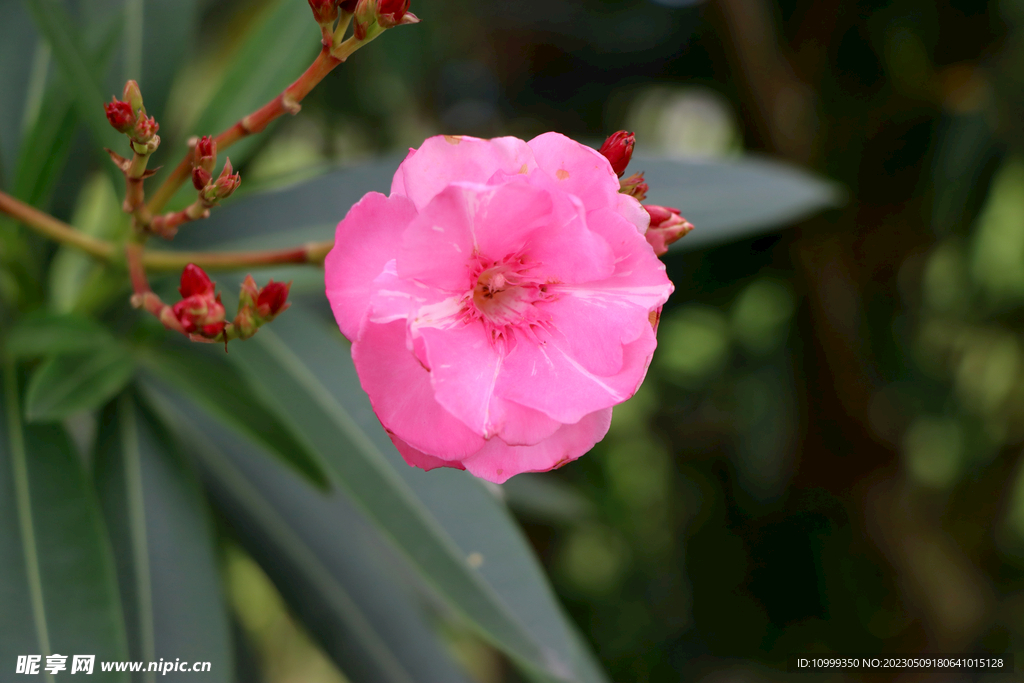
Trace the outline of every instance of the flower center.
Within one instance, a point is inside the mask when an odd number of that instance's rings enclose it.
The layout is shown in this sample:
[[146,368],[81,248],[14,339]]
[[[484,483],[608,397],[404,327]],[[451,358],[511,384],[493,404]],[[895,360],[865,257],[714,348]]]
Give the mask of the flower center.
[[515,328],[528,328],[536,324],[542,324],[547,320],[544,311],[538,309],[534,304],[551,299],[545,282],[530,272],[532,268],[516,255],[511,255],[500,261],[495,261],[481,258],[476,269],[475,284],[466,297],[464,312],[470,319],[479,320],[489,328],[493,337],[508,337]]
[[513,325],[523,321],[536,298],[536,285],[524,281],[523,277],[508,264],[497,264],[480,272],[472,294],[473,303],[480,314],[490,322],[497,325]]

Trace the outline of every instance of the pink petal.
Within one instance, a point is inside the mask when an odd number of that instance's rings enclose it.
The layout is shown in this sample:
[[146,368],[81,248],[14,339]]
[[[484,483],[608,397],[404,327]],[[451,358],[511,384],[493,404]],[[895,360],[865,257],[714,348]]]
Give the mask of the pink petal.
[[552,132],[540,135],[527,143],[533,152],[538,167],[554,180],[554,187],[577,196],[589,211],[601,208],[616,208],[619,203],[619,181],[608,160],[597,151],[557,133]]
[[645,328],[650,326],[648,309],[602,292],[585,291],[577,294],[574,287],[565,287],[565,295],[539,306],[551,316],[551,325],[564,335],[568,354],[589,372],[603,376],[614,375],[621,370],[623,361],[622,346],[637,339]]
[[404,234],[397,257],[397,272],[402,279],[414,278],[432,286],[451,292],[463,293],[470,290],[472,269],[476,264],[474,258],[477,248],[475,241],[474,230],[479,193],[490,194],[494,189],[486,186],[458,184],[447,187],[423,208]]
[[496,395],[493,400],[496,411],[501,411],[505,417],[498,433],[498,438],[508,445],[521,446],[535,445],[549,437],[561,427],[562,423],[557,421],[538,411],[505,399]]
[[608,408],[584,416],[577,424],[565,424],[549,438],[533,446],[510,446],[497,439],[492,439],[477,453],[462,461],[466,469],[476,476],[499,484],[518,473],[547,471],[561,466],[588,452],[608,431],[611,421],[612,410]]
[[446,411],[460,420],[473,432],[487,438],[493,437],[504,420],[504,413],[492,405],[493,391],[503,364],[503,354],[492,341],[482,322],[476,321],[468,323],[459,321],[440,327],[427,327],[413,326],[413,334],[423,339],[436,400]]
[[447,186],[455,182],[486,183],[497,172],[501,171],[509,174],[518,174],[525,168],[528,173],[537,167],[532,152],[524,141],[511,137],[506,137],[487,140],[465,136],[436,136],[426,140],[414,154],[410,154],[398,169],[393,184],[392,191],[400,190],[415,203],[418,208],[422,209]]
[[374,410],[385,429],[416,449],[445,460],[456,460],[479,450],[484,444],[483,438],[473,432],[449,413],[435,400],[429,372],[421,365],[407,346],[406,322],[396,321],[386,324],[366,323],[359,340],[352,345],[352,355],[363,389],[367,392]]
[[355,340],[369,305],[372,282],[382,271],[386,263],[397,255],[402,233],[416,215],[415,207],[404,197],[388,198],[378,193],[369,193],[353,206],[337,227],[334,246],[325,259],[325,277],[326,293],[342,333],[350,340]]
[[396,448],[410,466],[419,468],[428,471],[438,468],[443,467],[465,470],[464,464],[457,460],[445,460],[424,453],[414,448],[393,434],[388,434]]
[[559,331],[538,330],[537,336],[539,343],[522,341],[507,355],[496,389],[497,395],[541,412],[560,422],[576,423],[585,415],[614,405],[630,398],[642,382],[656,345],[653,330],[648,326],[636,340],[624,346],[621,371],[611,376],[601,376],[589,371],[572,356],[571,345]]
[[588,220],[581,202],[573,196],[560,194],[555,196],[554,209],[549,223],[533,231],[527,238],[523,253],[529,262],[538,264],[538,268],[551,282],[568,283],[587,282],[605,278],[611,275],[615,268],[615,254],[602,235],[589,229]]

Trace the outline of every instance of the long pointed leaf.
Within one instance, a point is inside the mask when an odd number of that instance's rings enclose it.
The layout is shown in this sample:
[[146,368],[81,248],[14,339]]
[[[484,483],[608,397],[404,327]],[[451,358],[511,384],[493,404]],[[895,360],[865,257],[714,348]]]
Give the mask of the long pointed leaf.
[[64,9],[54,0],[27,0],[25,4],[40,32],[49,43],[65,81],[65,85],[72,93],[79,116],[86,124],[99,147],[117,148],[122,139],[108,123],[103,111],[104,98],[97,78],[78,35]]
[[413,591],[396,571],[397,562],[392,549],[382,543],[337,489],[329,497],[313,491],[268,457],[255,451],[201,412],[182,404],[175,405],[156,394],[166,419],[199,462],[218,508],[230,523],[247,551],[261,564],[296,614],[351,680],[369,683],[458,683],[466,680],[449,660],[415,604]]
[[140,360],[154,375],[186,397],[251,439],[262,445],[317,486],[326,487],[327,481],[322,460],[303,435],[284,419],[267,408],[265,396],[230,364],[198,349],[171,345],[157,349],[152,349],[141,355]]
[[[102,412],[94,462],[96,482],[114,547],[132,659],[142,661],[168,660],[211,661],[211,671],[204,676],[214,683],[231,683],[233,662],[229,621],[220,582],[211,523],[199,483],[174,451],[170,437],[134,399],[130,391],[123,393]],[[159,679],[151,672],[141,680],[148,683]],[[188,675],[176,674],[184,681]]]
[[[12,363],[4,370],[0,428],[0,602],[0,662],[5,677],[13,675],[18,655],[40,655],[65,654],[68,674],[74,654],[97,656],[94,674],[98,681],[128,683],[128,674],[100,672],[100,661],[126,660],[127,651],[111,553],[95,498],[63,429],[54,425],[30,427],[20,419],[17,383]],[[53,683],[54,676],[46,673],[41,678]]]

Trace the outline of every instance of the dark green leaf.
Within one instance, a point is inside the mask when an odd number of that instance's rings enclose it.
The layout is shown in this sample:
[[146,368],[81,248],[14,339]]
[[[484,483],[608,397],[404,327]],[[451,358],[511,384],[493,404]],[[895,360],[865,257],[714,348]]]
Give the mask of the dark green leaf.
[[18,321],[8,334],[6,340],[6,349],[9,354],[22,358],[64,354],[84,353],[114,346],[116,342],[107,329],[92,319],[71,314],[62,314],[41,313],[27,316]]
[[290,416],[322,453],[347,493],[454,610],[468,618],[488,640],[508,654],[536,680],[600,681],[605,680],[587,653],[580,648],[524,538],[504,508],[481,483],[463,472],[427,473],[409,468],[400,458],[374,416],[351,365],[347,347],[322,321],[295,306],[286,316],[231,352],[232,360],[245,364],[272,396],[285,397],[276,409]]
[[267,397],[231,364],[200,349],[169,345],[148,351],[139,358],[148,369],[162,381],[249,438],[255,440],[318,486],[326,487],[328,482],[322,460],[301,432],[267,406]]
[[46,421],[59,420],[77,412],[98,408],[119,392],[128,382],[134,373],[135,365],[131,353],[120,344],[114,343],[85,354],[55,356],[45,361],[34,372],[26,393],[26,417],[32,421]]
[[64,10],[56,0],[26,0],[25,4],[41,34],[45,37],[51,48],[64,79],[64,86],[70,90],[80,119],[85,122],[98,146],[116,149],[123,139],[107,122],[103,109],[105,98],[102,93],[95,68],[87,57],[87,53],[79,38],[79,33]]
[[630,170],[644,171],[650,190],[645,203],[675,207],[696,226],[693,232],[675,244],[672,250],[693,250],[733,241],[789,224],[827,208],[839,206],[843,200],[842,191],[834,185],[793,166],[767,158],[747,157],[725,160],[687,161],[655,158],[636,155],[630,165]]
[[[251,26],[224,72],[213,97],[189,131],[197,135],[216,135],[269,101],[300,76],[321,48],[321,39],[317,24],[311,18],[308,5],[292,0],[275,0]],[[246,160],[260,140],[255,135],[238,143],[224,153],[231,158],[236,167]],[[182,195],[192,191],[184,188]]]
[[124,392],[101,413],[94,463],[95,478],[115,554],[132,660],[211,661],[211,671],[203,677],[214,683],[230,683],[233,679],[230,628],[215,552],[212,525],[199,484],[183,460],[174,451],[171,438],[129,392]]
[[19,150],[24,121],[25,106],[31,87],[32,67],[38,41],[29,18],[21,4],[17,2],[2,2],[0,6],[0,93],[4,93],[4,105],[0,107],[0,186],[9,188],[13,186],[14,172]]
[[177,0],[170,2],[163,0],[144,0],[143,5],[143,21],[144,31],[142,43],[143,49],[141,74],[127,74],[127,78],[137,79],[142,89],[148,114],[161,120],[174,77],[185,58],[189,56],[194,46],[196,29],[198,24],[198,0]]
[[[100,661],[126,660],[127,650],[111,552],[94,495],[64,430],[57,425],[25,426],[19,418],[17,387],[12,364],[4,372],[4,395],[0,407],[0,493],[0,625],[0,663],[6,680],[13,680],[17,655],[68,655],[67,670],[60,676],[69,675],[74,654],[91,654],[97,656],[93,675],[97,681],[128,683],[128,674],[101,672]],[[53,683],[55,677],[44,673],[40,679]]]
[[337,489],[328,496],[315,492],[276,462],[242,442],[199,411],[184,405],[175,405],[155,393],[170,428],[185,441],[187,451],[197,457],[214,500],[247,551],[260,563],[290,606],[350,680],[371,683],[457,683],[465,680],[444,652],[437,637],[428,626],[414,590],[399,569],[401,563]]
[[[842,193],[834,185],[780,162],[750,157],[726,161],[685,161],[637,157],[630,167],[645,171],[651,189],[647,203],[676,207],[697,227],[692,233],[675,244],[677,249],[695,249],[735,240],[790,223],[842,202]],[[331,239],[334,226],[367,191],[389,192],[392,177],[402,159],[392,157],[333,172],[279,191],[245,196],[212,215],[205,230],[183,233],[181,245],[195,248],[226,244],[256,248],[282,246],[304,240]]]

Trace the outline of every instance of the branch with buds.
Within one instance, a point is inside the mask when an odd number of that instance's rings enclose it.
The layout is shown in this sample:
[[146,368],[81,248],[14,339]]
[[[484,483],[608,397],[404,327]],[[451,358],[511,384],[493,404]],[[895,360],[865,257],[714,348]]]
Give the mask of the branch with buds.
[[[171,240],[182,224],[208,217],[211,209],[236,191],[242,180],[227,158],[220,173],[214,178],[218,151],[250,135],[259,133],[283,113],[298,113],[301,101],[330,71],[389,28],[420,21],[409,10],[409,0],[307,0],[322,33],[322,51],[302,75],[275,98],[215,137],[205,136],[193,140],[185,157],[146,203],[144,182],[156,172],[148,168],[149,158],[160,148],[159,123],[146,113],[139,85],[133,80],[127,81],[120,99],[114,98],[104,107],[109,124],[127,137],[131,158],[106,150],[125,178],[124,211],[132,216],[132,234],[123,245],[85,235],[55,218],[0,192],[0,210],[51,239],[73,246],[112,264],[124,253],[134,293],[130,303],[151,313],[168,329],[184,334],[194,341],[219,342],[249,338],[288,307],[289,283],[270,282],[260,289],[250,275],[243,281],[236,318],[228,322],[219,293],[201,265],[219,268],[240,268],[287,263],[321,265],[332,242],[313,243],[282,250],[223,253],[146,252],[143,245],[152,234]],[[147,269],[176,269],[184,266],[179,291],[183,299],[172,305],[165,304],[149,287]],[[197,198],[184,209],[161,214],[161,210],[190,176]]]
[[[655,205],[643,204],[651,220],[645,236],[657,256],[667,253],[669,246],[693,230],[694,226],[680,215],[679,209]],[[635,144],[635,134],[625,131],[618,131],[607,138],[598,151],[608,159],[614,172],[621,179],[631,159]],[[620,192],[629,195],[642,202],[645,198],[649,189],[642,171],[620,180]]]

